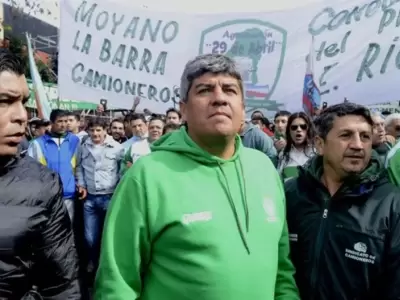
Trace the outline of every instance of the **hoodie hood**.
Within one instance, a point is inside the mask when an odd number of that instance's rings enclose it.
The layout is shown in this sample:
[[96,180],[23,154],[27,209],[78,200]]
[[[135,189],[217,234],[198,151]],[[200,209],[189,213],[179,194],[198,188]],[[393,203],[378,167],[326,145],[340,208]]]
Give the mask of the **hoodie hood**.
[[241,151],[243,146],[240,141],[240,137],[236,135],[235,142],[235,153],[231,158],[226,160],[213,155],[200,148],[189,136],[185,127],[183,125],[180,129],[163,136],[151,145],[151,152],[164,151],[177,152],[189,157],[194,160],[200,163],[205,164],[222,164],[233,161],[237,160]]
[[[368,165],[364,171],[359,175],[349,179],[344,182],[344,189],[348,191],[354,191],[355,188],[360,187],[360,190],[370,186],[374,184],[380,179],[385,177],[386,171],[383,164],[380,159],[378,154],[374,151],[372,151],[371,159]],[[323,157],[319,155],[316,155],[308,161],[306,165],[300,168],[300,174],[305,175],[308,177],[311,177],[320,182],[323,170]]]

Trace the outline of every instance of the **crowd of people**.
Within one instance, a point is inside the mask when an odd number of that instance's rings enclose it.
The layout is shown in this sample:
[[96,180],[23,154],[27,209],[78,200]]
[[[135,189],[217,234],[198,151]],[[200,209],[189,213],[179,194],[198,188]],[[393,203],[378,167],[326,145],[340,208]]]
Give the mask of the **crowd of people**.
[[24,105],[29,97],[23,66],[17,56],[3,52],[0,60],[0,299],[65,299],[218,300],[296,300],[400,299],[400,191],[397,187],[400,183],[400,114],[384,116],[361,105],[347,102],[330,106],[312,116],[300,112],[278,111],[271,123],[261,111],[255,111],[246,121],[242,79],[234,61],[223,55],[210,54],[198,56],[187,63],[181,79],[181,100],[179,110],[171,108],[162,115],[147,115],[133,111],[110,122],[100,116],[85,120],[77,113],[55,109],[47,120],[35,118],[28,121]]

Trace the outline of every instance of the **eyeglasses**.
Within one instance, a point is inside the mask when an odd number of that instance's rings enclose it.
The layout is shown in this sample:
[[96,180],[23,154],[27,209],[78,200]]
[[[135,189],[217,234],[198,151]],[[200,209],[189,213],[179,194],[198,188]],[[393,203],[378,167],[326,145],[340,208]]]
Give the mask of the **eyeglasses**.
[[299,125],[291,125],[290,128],[292,131],[296,131],[299,127],[303,130],[307,130],[308,126],[307,128],[307,124],[301,124]]

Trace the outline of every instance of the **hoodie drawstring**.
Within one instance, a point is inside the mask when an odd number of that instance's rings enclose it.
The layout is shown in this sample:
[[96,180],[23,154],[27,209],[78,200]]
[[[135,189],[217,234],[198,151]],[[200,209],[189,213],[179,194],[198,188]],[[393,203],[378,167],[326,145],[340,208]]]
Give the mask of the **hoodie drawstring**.
[[[228,200],[235,218],[236,224],[241,238],[245,248],[248,254],[250,254],[250,248],[247,242],[244,230],[243,230],[237,210],[229,187],[229,183],[226,175],[220,163],[218,165],[220,169],[224,179],[225,183],[223,186],[228,197]],[[241,175],[237,172],[240,185],[241,193],[242,193],[241,197],[245,213],[245,220],[246,232],[249,233],[249,214],[247,198],[246,187],[246,183],[245,183],[243,167],[241,162],[239,158],[240,171]],[[236,160],[235,165],[236,170],[238,172]]]

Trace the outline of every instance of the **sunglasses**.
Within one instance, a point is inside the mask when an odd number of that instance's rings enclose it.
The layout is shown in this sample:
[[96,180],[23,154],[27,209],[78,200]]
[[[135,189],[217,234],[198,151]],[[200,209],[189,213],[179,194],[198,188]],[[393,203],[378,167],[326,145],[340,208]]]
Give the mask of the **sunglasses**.
[[299,127],[303,130],[307,130],[307,125],[305,124],[302,124],[298,125],[291,125],[290,128],[292,131],[296,131]]

